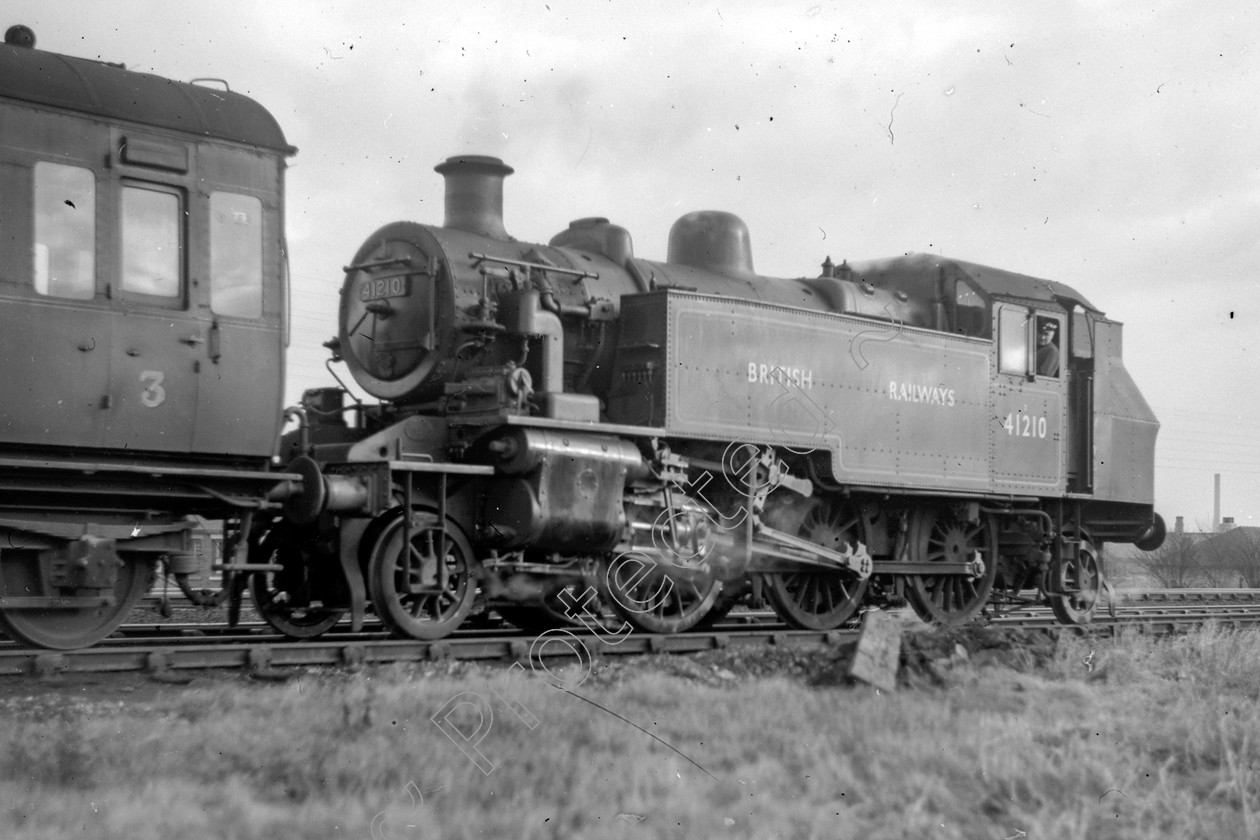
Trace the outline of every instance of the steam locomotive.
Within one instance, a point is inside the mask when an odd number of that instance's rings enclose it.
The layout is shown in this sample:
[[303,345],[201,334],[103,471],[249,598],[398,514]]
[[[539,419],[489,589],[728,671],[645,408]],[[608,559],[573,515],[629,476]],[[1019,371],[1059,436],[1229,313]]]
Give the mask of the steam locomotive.
[[[544,245],[511,238],[501,217],[504,180],[513,170],[495,158],[463,154],[437,166],[447,183],[442,227],[397,221],[371,234],[345,269],[337,336],[326,345],[375,403],[361,402],[348,387],[308,390],[298,408],[280,410],[285,302],[281,200],[284,158],[294,152],[269,114],[248,98],[37,51],[7,41],[0,55],[0,179],[5,179],[4,231],[0,301],[9,399],[0,412],[0,619],[11,636],[51,648],[92,644],[118,626],[161,562],[196,602],[239,604],[245,588],[271,625],[293,637],[313,637],[347,617],[356,630],[371,612],[400,636],[443,638],[483,603],[530,629],[587,616],[597,600],[639,630],[678,633],[747,600],[766,600],[792,626],[825,630],[843,625],[867,599],[906,599],[927,620],[959,624],[986,607],[1046,601],[1063,622],[1089,622],[1105,583],[1098,546],[1107,541],[1158,546],[1164,529],[1152,506],[1156,420],[1121,362],[1121,328],[1067,285],[925,254],[854,264],[825,261],[816,277],[770,278],[754,272],[748,228],[727,212],[692,212],[673,224],[665,262],[635,257],[629,232],[603,218],[578,219]],[[227,532],[223,590],[209,594],[188,587],[190,514],[222,518]],[[279,438],[282,416],[298,426]]]

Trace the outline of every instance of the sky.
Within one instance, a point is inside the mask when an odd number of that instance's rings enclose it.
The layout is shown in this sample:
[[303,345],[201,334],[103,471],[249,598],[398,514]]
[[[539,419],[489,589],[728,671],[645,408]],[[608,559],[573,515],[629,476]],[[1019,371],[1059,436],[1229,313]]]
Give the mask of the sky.
[[390,221],[442,222],[442,180],[431,168],[453,153],[495,154],[517,170],[505,186],[505,226],[518,240],[546,242],[575,218],[603,215],[631,231],[637,257],[664,260],[669,226],[683,213],[707,208],[731,211],[748,222],[757,272],[778,277],[815,276],[823,258],[861,260],[923,251],[1056,280],[1073,287],[1124,327],[1125,363],[1161,422],[1156,468],[1156,509],[1193,527],[1211,523],[1213,474],[1222,474],[1222,515],[1260,526],[1260,365],[1255,326],[1260,310],[1260,9],[1254,2],[897,2],[660,2],[403,2],[145,2],[6,0],[4,26],[22,22],[36,31],[38,49],[107,60],[175,79],[218,77],[268,107],[298,150],[287,173],[287,232],[294,297],[288,401],[308,387],[330,384],[320,343],[335,335],[340,271],[371,232]]

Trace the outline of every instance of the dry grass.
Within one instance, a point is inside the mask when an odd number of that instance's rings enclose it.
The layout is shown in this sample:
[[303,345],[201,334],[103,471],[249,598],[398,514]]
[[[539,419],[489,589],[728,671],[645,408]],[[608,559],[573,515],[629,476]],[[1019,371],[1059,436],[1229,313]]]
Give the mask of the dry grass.
[[[906,688],[892,695],[861,687],[810,687],[797,677],[772,676],[713,685],[678,674],[703,667],[665,658],[623,666],[619,679],[595,678],[575,690],[598,707],[532,676],[476,667],[452,676],[397,667],[360,675],[316,674],[282,685],[231,682],[189,689],[155,702],[82,714],[70,703],[54,720],[10,719],[0,732],[0,838],[391,838],[826,838],[1239,838],[1260,836],[1260,634],[1205,629],[1176,639],[1062,640],[1050,663],[1033,672],[959,659],[937,670],[946,687]],[[486,776],[429,719],[459,692],[472,692],[499,706],[479,750],[497,768]],[[471,733],[478,722],[470,704],[454,710],[449,719]],[[525,705],[539,721],[534,729],[503,707],[505,700]]]

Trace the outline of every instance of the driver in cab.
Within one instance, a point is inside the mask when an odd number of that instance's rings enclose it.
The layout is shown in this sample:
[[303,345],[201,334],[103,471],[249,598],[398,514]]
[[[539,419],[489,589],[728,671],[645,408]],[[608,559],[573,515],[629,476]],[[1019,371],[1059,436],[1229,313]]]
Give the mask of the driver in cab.
[[1059,376],[1060,352],[1057,342],[1057,334],[1058,326],[1056,320],[1049,318],[1039,319],[1036,359],[1036,370],[1038,375],[1055,377]]

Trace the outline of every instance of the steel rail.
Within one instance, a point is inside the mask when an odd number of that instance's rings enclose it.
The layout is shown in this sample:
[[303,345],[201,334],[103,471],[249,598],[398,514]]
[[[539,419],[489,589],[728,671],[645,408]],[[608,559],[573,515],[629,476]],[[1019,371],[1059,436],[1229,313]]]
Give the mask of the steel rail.
[[612,644],[593,634],[574,632],[567,635],[521,636],[482,638],[450,638],[438,641],[320,639],[274,644],[209,644],[100,648],[63,652],[16,649],[0,650],[0,675],[41,674],[134,671],[160,671],[170,669],[239,668],[262,670],[289,667],[341,666],[346,667],[403,662],[447,661],[451,659],[531,662],[544,658],[581,656],[572,640],[578,640],[588,656],[658,653],[690,653],[738,646],[839,644],[857,637],[857,631],[825,631],[742,630],[668,635],[630,635]]
[[[198,638],[191,644],[166,643],[99,647],[69,652],[53,652],[13,647],[0,648],[0,676],[71,673],[239,668],[257,672],[285,668],[328,666],[353,667],[390,663],[459,660],[492,660],[530,663],[553,657],[612,656],[652,653],[691,653],[733,647],[839,645],[856,640],[857,630],[810,631],[747,627],[668,635],[632,635],[622,638],[573,630],[540,636],[524,635],[460,636],[430,642],[343,635],[302,641],[249,638],[234,644],[208,643]],[[1115,619],[1106,616],[1083,628],[1060,625],[1050,616],[1005,617],[990,625],[1001,629],[1022,629],[1115,636],[1127,628],[1152,633],[1177,633],[1213,620],[1233,626],[1260,625],[1260,605],[1220,608],[1132,611]]]

